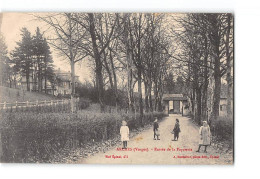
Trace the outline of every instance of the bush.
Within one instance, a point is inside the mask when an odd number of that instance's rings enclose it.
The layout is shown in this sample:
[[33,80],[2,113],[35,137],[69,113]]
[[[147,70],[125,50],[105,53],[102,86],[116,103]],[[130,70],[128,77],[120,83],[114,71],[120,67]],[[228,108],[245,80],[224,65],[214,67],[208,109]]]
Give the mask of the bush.
[[[2,117],[0,122],[1,130],[1,137],[3,152],[2,162],[48,162],[56,155],[62,155],[66,156],[73,149],[90,145],[94,142],[102,142],[114,138],[119,135],[119,132],[122,120],[127,120],[130,130],[137,129],[140,125],[140,118],[139,114],[100,113],[88,111],[80,111],[76,114],[64,113],[43,113],[39,114],[35,113],[5,113]],[[163,117],[162,113],[155,112],[153,113],[144,114],[143,123],[146,124],[153,122],[155,115],[159,120]]]
[[79,109],[82,109],[80,110],[85,109],[86,109],[90,106],[91,102],[89,99],[85,98],[80,98],[79,102],[78,106],[79,104]]
[[224,117],[220,117],[216,120],[212,121],[211,126],[211,131],[213,136],[215,136],[218,141],[224,141],[229,143],[230,147],[232,146],[233,142],[233,119],[231,119]]

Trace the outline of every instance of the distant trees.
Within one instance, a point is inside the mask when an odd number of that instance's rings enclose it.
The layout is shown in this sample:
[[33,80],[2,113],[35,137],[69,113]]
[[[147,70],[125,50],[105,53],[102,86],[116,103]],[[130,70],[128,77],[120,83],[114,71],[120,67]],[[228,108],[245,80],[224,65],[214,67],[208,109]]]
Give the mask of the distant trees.
[[[162,106],[161,102],[164,91],[163,87],[164,79],[167,73],[167,63],[171,57],[166,52],[170,45],[170,43],[167,32],[163,26],[164,21],[165,19],[163,14],[156,14],[134,13],[132,14],[119,14],[119,24],[122,24],[121,27],[116,28],[120,33],[118,37],[120,41],[114,50],[118,61],[123,65],[123,67],[127,74],[128,107],[130,111],[139,111],[141,119],[145,108],[145,112],[162,111]],[[138,101],[135,100],[135,94],[134,89],[137,84]],[[143,99],[143,91],[144,93],[144,102]]]
[[75,64],[83,59],[87,56],[85,53],[81,53],[81,46],[83,38],[86,34],[84,30],[81,34],[81,30],[80,25],[73,20],[74,19],[76,14],[74,13],[53,13],[45,16],[37,16],[38,19],[46,23],[50,29],[51,29],[54,34],[54,37],[51,37],[49,40],[50,45],[57,51],[59,55],[69,61],[71,70],[71,100],[72,98],[71,107],[71,111],[74,112],[75,110],[74,100],[73,99],[75,95]]
[[9,64],[10,60],[8,56],[8,52],[4,37],[2,36],[4,35],[0,34],[0,85],[5,86],[7,86],[9,81],[10,86],[11,85],[12,79],[12,75],[11,70]]
[[174,93],[175,88],[175,84],[174,77],[172,72],[169,72],[167,76],[165,77],[164,82],[164,87],[165,91],[164,89],[165,92],[170,94]]
[[[221,80],[226,74],[228,83],[232,84],[231,73],[233,53],[233,24],[232,20],[233,16],[230,14],[185,14],[176,19],[175,19],[178,24],[173,31],[173,34],[178,45],[179,53],[175,53],[173,57],[175,61],[183,65],[184,65],[182,73],[183,73],[190,90],[189,96],[192,103],[192,110],[196,121],[199,123],[209,115],[211,120],[217,119],[219,115],[219,111],[221,88]],[[230,107],[230,98],[228,104]],[[229,94],[231,93],[229,86]],[[211,111],[211,115],[207,113]]]
[[[44,86],[44,89],[47,89],[47,80],[49,80],[52,78],[53,74],[53,64],[52,66],[53,61],[51,55],[50,48],[46,40],[41,33],[39,27],[37,27],[36,32],[36,33],[32,38],[32,42],[33,56],[35,60],[33,65],[35,70],[36,69],[37,69],[37,73],[35,77],[34,76],[35,81],[38,81],[34,84],[38,84],[38,89],[35,90],[42,91]],[[44,80],[44,85],[43,83],[43,78]],[[44,91],[47,92],[47,90]]]
[[[18,42],[16,47],[11,53],[11,58],[12,68],[14,72],[22,75],[20,76],[25,76],[27,91],[31,91],[31,87],[35,91],[43,91],[44,88],[47,93],[47,80],[51,80],[53,76],[53,64],[52,66],[53,61],[51,55],[50,48],[46,39],[42,35],[38,27],[36,30],[36,34],[32,37],[31,34],[26,28],[22,28],[21,32],[22,40]],[[43,83],[43,78],[45,82]]]
[[[107,53],[106,51],[111,43],[111,39],[113,38],[115,26],[117,22],[114,18],[109,15],[111,14],[97,14],[89,13],[88,16],[89,28],[87,28],[89,31],[91,39],[91,44],[90,48],[92,49],[95,63],[96,77],[96,83],[99,96],[99,102],[101,106],[101,111],[105,110],[104,109],[104,87],[102,69],[104,63],[105,68],[107,71],[109,78],[110,83],[112,90],[117,84],[115,79],[113,84],[111,71],[115,69],[110,70],[108,66],[107,59],[107,58],[111,58]],[[86,28],[85,24],[83,27]],[[116,77],[115,75],[114,78]]]
[[233,41],[234,36],[233,35],[234,31],[233,24],[233,18],[232,14],[227,14],[226,21],[226,31],[225,35],[226,35],[225,39],[225,43],[226,61],[226,72],[227,90],[227,113],[228,117],[231,117],[233,113],[231,106],[232,97],[233,81],[232,73],[233,59],[233,52],[234,48]]
[[[142,56],[143,60],[144,82],[146,90],[146,110],[149,108],[152,113],[153,110],[158,111],[162,111],[162,96],[164,92],[164,79],[167,74],[168,63],[170,59],[170,57],[167,52],[171,45],[171,41],[169,40],[169,36],[167,30],[163,26],[163,22],[165,19],[165,14],[145,14],[145,22],[146,20],[145,26],[143,47],[143,51]],[[147,104],[147,96],[149,101]],[[154,99],[151,97],[154,96]]]
[[17,42],[17,46],[13,52],[11,52],[12,60],[12,61],[15,65],[14,69],[23,74],[25,74],[26,81],[27,91],[30,91],[30,81],[31,69],[33,66],[33,49],[32,44],[33,46],[31,34],[26,28],[23,28],[21,31],[22,40],[19,42]]
[[[148,111],[161,110],[162,108],[161,100],[163,92],[163,81],[166,74],[166,65],[170,57],[166,52],[170,45],[167,35],[166,30],[161,26],[164,19],[163,15],[137,13],[129,14],[105,13],[71,13],[71,22],[77,29],[75,36],[82,37],[77,41],[79,55],[87,57],[78,60],[88,59],[95,74],[95,86],[98,92],[99,101],[102,112],[104,109],[104,91],[112,89],[116,107],[119,102],[118,93],[118,78],[125,79],[118,74],[126,72],[127,80],[126,90],[128,95],[128,111],[138,111],[142,117],[144,111],[143,96],[143,85],[145,86],[146,98],[150,101],[145,104]],[[62,14],[57,14],[39,18],[49,24],[59,24],[58,20],[63,18],[56,18]],[[58,32],[70,22],[62,19],[63,24],[56,27]],[[60,33],[56,33],[56,40],[62,38]],[[138,102],[135,97],[138,92]],[[135,86],[137,86],[137,93],[135,91]],[[155,98],[151,98],[154,92]],[[62,52],[66,51],[63,48]],[[63,47],[67,47],[65,44]],[[75,48],[75,43],[73,47]]]
[[[134,75],[138,84],[138,90],[139,106],[139,110],[141,122],[142,125],[143,112],[143,108],[142,89],[142,72],[144,68],[143,66],[143,62],[144,60],[141,53],[144,47],[143,43],[144,39],[144,35],[145,23],[144,15],[141,13],[138,13],[134,14],[130,14],[127,16],[127,20],[128,24],[124,24],[128,26],[124,27],[126,28],[127,37],[126,42],[128,45],[127,47],[130,53],[129,56],[132,59],[128,59],[130,60],[131,68],[133,68],[134,66],[136,74]],[[132,74],[134,72],[133,69],[131,71]]]
[[[161,14],[139,13],[53,13],[45,16],[40,16],[37,18],[47,23],[54,33],[54,37],[48,40],[51,45],[56,49],[59,54],[69,60],[71,68],[72,90],[72,97],[75,92],[74,88],[75,64],[82,60],[88,59],[88,64],[94,72],[94,87],[97,91],[99,104],[103,112],[105,105],[105,92],[109,91],[116,107],[119,103],[119,82],[121,85],[121,90],[125,90],[127,94],[128,108],[127,112],[139,112],[142,120],[142,116],[144,112],[162,111],[162,96],[165,91],[177,93],[182,93],[189,96],[192,105],[192,109],[195,119],[198,123],[203,119],[209,116],[208,111],[210,111],[212,119],[217,118],[219,114],[219,106],[221,86],[221,80],[225,79],[228,84],[228,113],[231,114],[231,101],[233,46],[233,16],[229,14],[183,14],[176,16],[172,19],[167,15]],[[169,19],[174,21],[174,27],[170,33]],[[35,40],[42,37],[36,35]]]

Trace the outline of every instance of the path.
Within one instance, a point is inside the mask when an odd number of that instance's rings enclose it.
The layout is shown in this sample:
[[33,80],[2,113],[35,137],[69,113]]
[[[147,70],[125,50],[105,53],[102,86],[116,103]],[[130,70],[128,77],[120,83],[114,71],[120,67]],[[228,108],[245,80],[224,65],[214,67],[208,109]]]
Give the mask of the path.
[[[187,117],[183,117],[178,115],[172,115],[167,117],[159,124],[161,136],[160,135],[161,140],[153,140],[153,132],[152,128],[149,129],[137,135],[128,142],[128,146],[130,151],[118,151],[117,149],[122,147],[120,146],[104,153],[99,153],[93,156],[79,160],[77,163],[102,164],[226,164],[232,162],[232,156],[221,155],[214,149],[210,146],[207,151],[209,153],[203,153],[204,148],[203,146],[200,153],[195,152],[198,147],[198,142],[199,136],[198,131],[198,127],[190,121]],[[179,141],[170,141],[174,136],[170,133],[174,126],[176,118],[180,119],[180,123],[181,131]],[[220,157],[218,158],[211,158],[210,156]],[[199,158],[193,158],[197,156],[201,157]],[[182,158],[184,157],[192,157],[190,158]],[[203,155],[206,158],[201,158]],[[185,150],[187,151],[182,151],[181,149]],[[169,149],[170,151],[166,150]],[[120,157],[122,158],[115,158]]]

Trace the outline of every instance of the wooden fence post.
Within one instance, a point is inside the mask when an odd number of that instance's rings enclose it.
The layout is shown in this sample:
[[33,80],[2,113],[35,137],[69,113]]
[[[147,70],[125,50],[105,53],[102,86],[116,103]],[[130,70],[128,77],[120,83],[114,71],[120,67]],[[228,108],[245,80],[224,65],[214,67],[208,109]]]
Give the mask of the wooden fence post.
[[29,109],[29,103],[30,102],[26,101],[26,111],[30,110]]
[[64,100],[62,98],[62,111],[64,111]]
[[43,108],[45,112],[49,111],[47,109],[47,102],[48,101],[44,100],[44,104]]
[[57,100],[55,100],[54,105],[54,112],[56,112],[57,102]]
[[6,102],[5,100],[3,109],[6,109]]
[[16,109],[16,113],[18,110],[18,102],[16,100],[16,105],[15,103]]
[[[0,161],[4,162],[3,161],[3,156],[4,158],[3,151],[3,146],[2,142],[4,141],[0,140]],[[2,133],[0,131],[0,139],[2,139],[2,135],[1,137]]]
[[53,112],[53,100],[51,100],[51,105],[50,103],[51,107],[51,112]]
[[70,111],[71,105],[71,99],[68,99],[67,102],[67,111]]
[[38,113],[39,111],[38,101],[38,99],[36,102],[36,109]]
[[78,112],[79,108],[79,102],[80,100],[78,96],[77,101],[77,109],[76,109]]

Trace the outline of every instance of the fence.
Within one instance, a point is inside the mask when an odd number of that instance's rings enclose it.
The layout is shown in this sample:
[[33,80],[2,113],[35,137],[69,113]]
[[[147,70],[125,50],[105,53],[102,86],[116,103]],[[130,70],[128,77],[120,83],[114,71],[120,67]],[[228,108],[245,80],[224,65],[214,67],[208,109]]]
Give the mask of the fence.
[[24,102],[20,102],[16,101],[15,103],[11,103],[3,102],[5,103],[0,103],[0,111],[5,112],[24,112],[28,111],[43,112],[68,112],[72,110],[71,105],[72,100],[74,100],[74,105],[75,103],[74,110],[78,110],[79,105],[79,98],[75,98],[73,99],[69,99],[55,100],[45,101],[47,100],[41,101],[36,101],[32,102],[28,101]]

